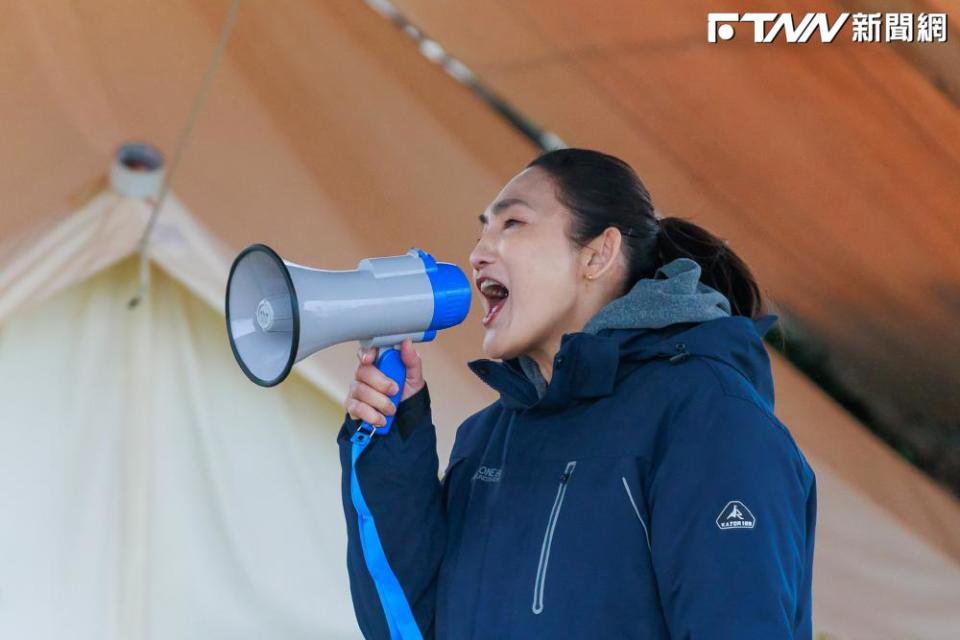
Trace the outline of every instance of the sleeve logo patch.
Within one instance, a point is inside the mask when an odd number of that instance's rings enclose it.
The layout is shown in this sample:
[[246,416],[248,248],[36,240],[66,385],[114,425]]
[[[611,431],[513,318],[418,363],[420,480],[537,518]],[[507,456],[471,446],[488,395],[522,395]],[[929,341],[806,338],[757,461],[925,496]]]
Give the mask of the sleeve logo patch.
[[716,523],[721,530],[732,529],[750,529],[754,528],[756,521],[751,511],[741,501],[729,501],[717,518]]

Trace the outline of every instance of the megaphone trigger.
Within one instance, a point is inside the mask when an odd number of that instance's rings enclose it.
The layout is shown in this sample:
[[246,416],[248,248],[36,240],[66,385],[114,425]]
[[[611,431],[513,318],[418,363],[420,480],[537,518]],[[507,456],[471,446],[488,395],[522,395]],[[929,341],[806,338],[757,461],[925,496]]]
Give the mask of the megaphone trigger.
[[[400,349],[392,346],[381,349],[376,362],[376,367],[397,384],[398,390],[390,399],[394,406],[398,406],[402,397],[406,375],[406,366],[403,362]],[[384,426],[377,427],[363,421],[354,437],[364,437],[356,434],[365,433],[371,435],[385,435],[390,432],[396,414],[385,416],[386,421]]]

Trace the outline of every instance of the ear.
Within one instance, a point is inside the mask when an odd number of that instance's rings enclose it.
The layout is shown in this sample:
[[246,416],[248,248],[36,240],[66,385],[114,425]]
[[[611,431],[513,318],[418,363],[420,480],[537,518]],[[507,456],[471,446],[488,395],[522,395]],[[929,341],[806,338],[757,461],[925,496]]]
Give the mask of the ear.
[[582,265],[582,270],[585,278],[596,281],[612,271],[621,252],[622,240],[622,235],[619,229],[611,226],[606,228],[604,232],[585,245],[583,252]]

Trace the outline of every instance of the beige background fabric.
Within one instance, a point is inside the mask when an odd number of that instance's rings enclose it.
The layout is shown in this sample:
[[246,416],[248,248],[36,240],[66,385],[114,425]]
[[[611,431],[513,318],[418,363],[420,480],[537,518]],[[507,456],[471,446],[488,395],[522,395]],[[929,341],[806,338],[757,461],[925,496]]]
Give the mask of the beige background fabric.
[[907,399],[919,414],[952,425],[960,413],[960,248],[960,146],[960,112],[956,103],[893,45],[852,42],[850,19],[832,44],[754,44],[744,23],[741,36],[727,43],[708,44],[706,14],[711,11],[762,12],[826,12],[832,21],[851,4],[872,5],[871,11],[949,12],[948,43],[912,45],[912,50],[950,60],[954,84],[960,67],[960,4],[954,0],[884,2],[793,2],[779,7],[753,0],[724,8],[705,0],[683,3],[606,0],[596,3],[573,0],[469,1],[395,0],[396,8],[468,65],[489,88],[571,145],[601,148],[627,160],[641,174],[662,214],[689,217],[724,236],[744,256],[769,294],[825,340],[847,383],[884,411],[887,396]]

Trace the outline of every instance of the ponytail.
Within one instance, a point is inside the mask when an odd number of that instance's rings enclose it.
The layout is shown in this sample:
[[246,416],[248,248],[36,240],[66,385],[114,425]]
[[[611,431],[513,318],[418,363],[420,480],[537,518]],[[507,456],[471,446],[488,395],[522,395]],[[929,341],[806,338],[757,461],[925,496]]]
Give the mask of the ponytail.
[[701,266],[700,281],[725,295],[730,302],[732,314],[755,318],[766,312],[760,289],[749,267],[735,252],[730,249],[727,242],[700,226],[681,217],[666,217],[659,220],[660,227],[657,238],[657,265],[661,266],[681,257],[693,259]]

